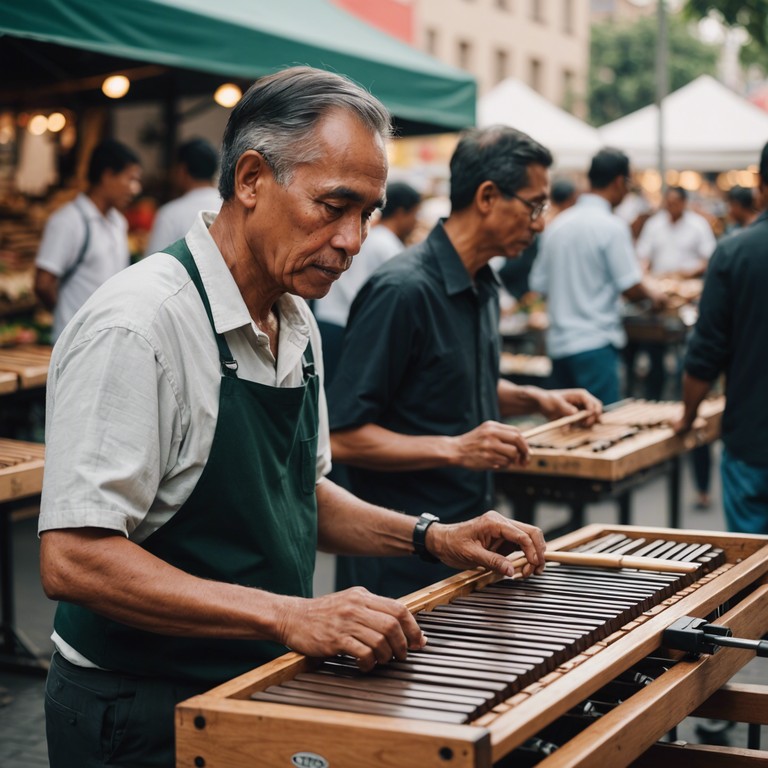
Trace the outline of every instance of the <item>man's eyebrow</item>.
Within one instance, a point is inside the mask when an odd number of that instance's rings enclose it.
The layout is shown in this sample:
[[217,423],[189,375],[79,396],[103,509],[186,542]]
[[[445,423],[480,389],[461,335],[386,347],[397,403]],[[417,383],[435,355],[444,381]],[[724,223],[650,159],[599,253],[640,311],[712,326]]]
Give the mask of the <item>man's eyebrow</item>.
[[[351,188],[342,186],[331,189],[322,196],[326,197],[341,198],[352,202],[361,203],[365,202],[364,196],[359,192]],[[385,202],[384,198],[380,196],[373,204],[373,208],[381,208],[384,206]]]

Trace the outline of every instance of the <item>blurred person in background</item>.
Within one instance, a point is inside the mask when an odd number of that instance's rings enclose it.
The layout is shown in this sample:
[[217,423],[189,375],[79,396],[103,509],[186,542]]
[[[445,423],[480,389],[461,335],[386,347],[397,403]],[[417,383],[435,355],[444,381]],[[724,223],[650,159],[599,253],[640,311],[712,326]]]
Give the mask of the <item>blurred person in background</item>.
[[326,386],[330,386],[333,380],[341,351],[342,338],[352,302],[362,286],[379,267],[394,256],[403,251],[406,241],[415,229],[421,200],[421,193],[405,182],[390,182],[386,189],[386,201],[378,223],[372,227],[358,254],[354,258],[343,279],[335,282],[326,296],[314,302],[313,309],[322,338]]
[[99,286],[130,264],[127,222],[123,213],[141,191],[141,167],[137,155],[122,143],[109,139],[95,146],[89,161],[88,176],[89,189],[51,215],[46,225],[35,262],[36,268],[34,290],[41,303],[53,313],[52,342],[56,341],[67,323]]
[[726,192],[726,199],[728,207],[727,214],[728,221],[724,233],[729,234],[745,227],[752,223],[758,217],[758,209],[756,203],[755,191],[751,188],[736,185]]
[[[703,276],[716,245],[716,240],[712,227],[706,217],[688,209],[688,192],[681,187],[670,187],[666,192],[663,209],[652,216],[643,228],[637,243],[637,254],[645,268],[652,274],[660,277],[699,278]],[[648,356],[649,365],[645,380],[645,396],[652,400],[660,400],[667,395],[668,380],[674,383],[673,397],[679,397],[681,361],[679,351],[675,360],[673,376],[667,377],[666,359],[667,346],[660,344],[636,345],[634,352],[645,351]],[[700,446],[692,452],[693,477],[696,490],[694,509],[704,510],[710,506],[711,446]],[[627,365],[634,365],[634,357],[631,353],[627,358]]]
[[738,233],[723,238],[712,256],[699,306],[699,315],[685,356],[683,384],[684,414],[675,428],[683,433],[694,425],[699,405],[721,374],[725,374],[726,405],[723,417],[721,473],[725,517],[728,531],[753,534],[768,534],[768,410],[765,406],[765,397],[768,390],[768,358],[765,353],[768,342],[768,302],[765,295],[768,284],[768,211],[765,204],[768,187],[768,143],[762,150],[759,166],[759,183],[763,209],[756,220]]
[[655,276],[672,275],[682,278],[701,277],[706,270],[707,263],[717,243],[711,225],[702,215],[688,209],[688,192],[681,187],[670,187],[666,192],[663,209],[650,217],[643,227],[637,242],[637,255],[645,269]]
[[197,213],[202,210],[218,212],[221,205],[221,199],[215,184],[219,161],[217,150],[207,141],[199,138],[187,141],[179,147],[174,172],[174,184],[180,196],[160,207],[156,214],[145,252],[147,256],[154,253],[184,237],[194,221]]
[[665,298],[644,282],[642,272],[635,256],[629,225],[611,211],[625,196],[630,180],[629,158],[619,150],[606,147],[593,157],[588,174],[590,191],[581,195],[576,204],[559,215],[541,235],[539,253],[530,276],[531,289],[547,297],[549,324],[547,335],[547,350],[553,364],[551,383],[553,387],[582,387],[606,404],[620,400],[620,365],[619,350],[627,344],[621,313],[621,297],[631,301],[649,300],[655,308],[663,308]]

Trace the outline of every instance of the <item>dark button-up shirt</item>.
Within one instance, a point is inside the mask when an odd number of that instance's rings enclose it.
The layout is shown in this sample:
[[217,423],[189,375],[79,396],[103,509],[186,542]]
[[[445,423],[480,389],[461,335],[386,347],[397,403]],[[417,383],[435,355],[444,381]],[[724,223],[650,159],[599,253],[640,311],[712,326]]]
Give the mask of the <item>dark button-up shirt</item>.
[[[473,429],[487,419],[499,420],[497,389],[500,356],[498,281],[489,266],[481,268],[473,282],[440,222],[423,243],[414,246],[381,267],[362,288],[352,306],[337,374],[328,394],[331,430],[342,430],[373,423],[395,432],[408,435],[460,435]],[[405,472],[379,472],[350,467],[352,490],[364,500],[417,515],[429,511],[447,522],[465,520],[492,507],[492,473],[450,468]]]
[[722,371],[726,376],[726,406],[723,420],[722,439],[727,448],[739,459],[750,464],[768,466],[768,408],[766,404],[768,383],[768,212],[764,212],[752,225],[723,239],[712,256],[700,303],[700,314],[685,357],[685,369],[690,375],[705,381],[714,381]]

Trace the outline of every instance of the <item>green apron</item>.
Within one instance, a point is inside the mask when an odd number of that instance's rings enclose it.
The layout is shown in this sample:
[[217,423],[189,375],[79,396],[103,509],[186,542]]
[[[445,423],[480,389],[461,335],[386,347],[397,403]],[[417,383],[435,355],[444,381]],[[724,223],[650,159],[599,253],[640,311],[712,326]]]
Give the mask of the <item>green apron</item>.
[[[211,450],[205,468],[193,492],[174,516],[139,545],[172,565],[201,578],[244,585],[286,595],[311,596],[317,539],[317,522],[315,488],[319,385],[309,344],[303,361],[304,383],[296,388],[277,388],[237,378],[235,362],[223,335],[216,334],[209,303],[197,268],[184,239],[165,250],[184,264],[200,295],[218,344],[222,371],[218,418]],[[59,603],[53,625],[63,639],[100,667],[125,673],[158,676],[163,678],[217,683],[227,680],[285,652],[286,648],[274,642],[167,636],[141,631],[110,620],[78,605]]]

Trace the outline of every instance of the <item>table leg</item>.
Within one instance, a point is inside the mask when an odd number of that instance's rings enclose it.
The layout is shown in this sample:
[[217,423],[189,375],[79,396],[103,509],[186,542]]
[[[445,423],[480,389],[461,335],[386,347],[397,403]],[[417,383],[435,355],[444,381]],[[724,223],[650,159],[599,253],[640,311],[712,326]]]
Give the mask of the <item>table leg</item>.
[[669,518],[669,526],[674,529],[680,528],[681,472],[681,461],[680,457],[674,457],[670,463],[670,469],[668,477]]
[[12,512],[20,506],[27,506],[31,500],[27,498],[22,500],[13,500],[0,504],[0,598],[2,602],[0,609],[0,666],[30,671],[47,672],[47,663],[34,648],[29,640],[15,628],[15,614],[14,581],[11,521]]

